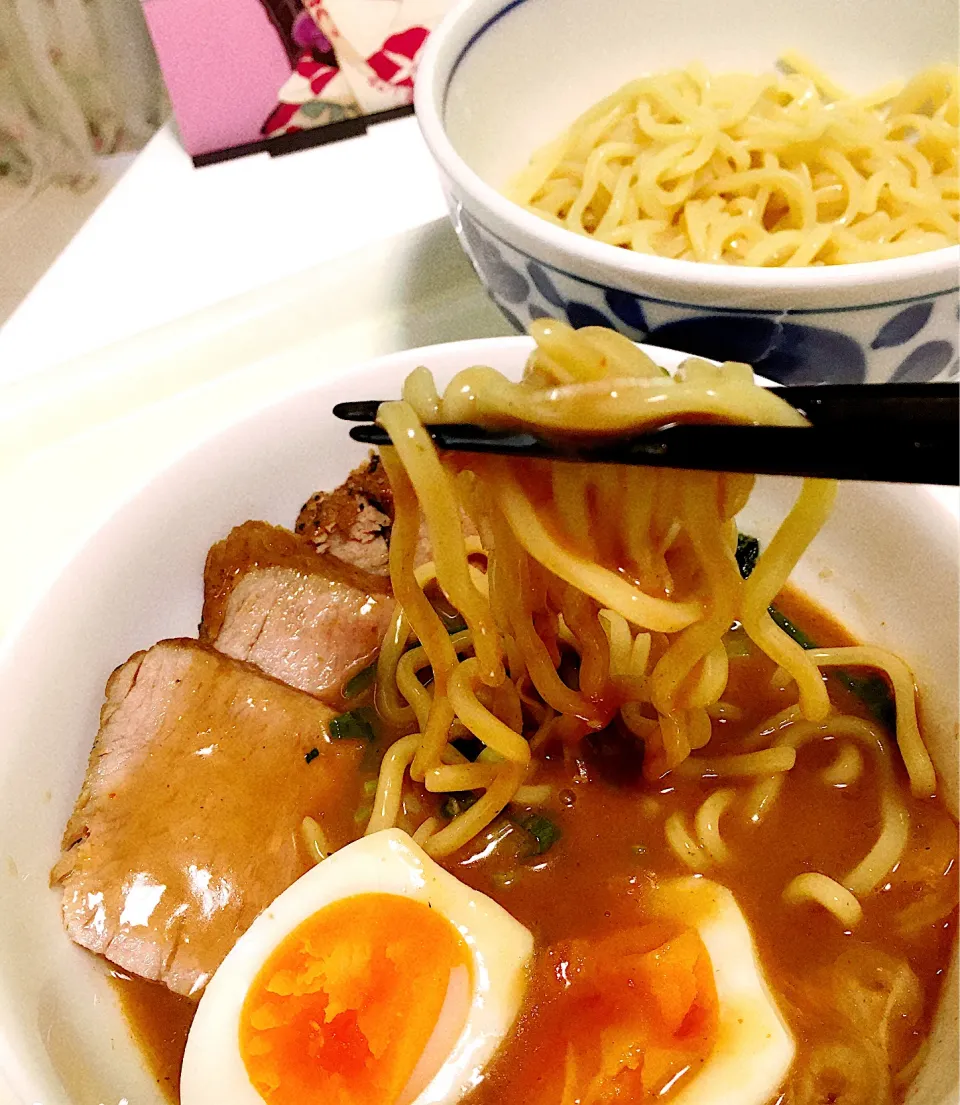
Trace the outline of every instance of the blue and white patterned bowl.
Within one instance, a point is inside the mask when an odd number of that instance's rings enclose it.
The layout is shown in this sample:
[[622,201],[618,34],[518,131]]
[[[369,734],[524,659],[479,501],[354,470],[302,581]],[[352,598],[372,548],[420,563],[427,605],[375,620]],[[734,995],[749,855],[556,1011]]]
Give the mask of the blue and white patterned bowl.
[[758,22],[752,0],[684,0],[682,33],[678,33],[677,6],[658,0],[464,0],[431,35],[417,78],[416,108],[423,134],[438,165],[455,229],[489,295],[519,330],[542,315],[565,319],[575,326],[611,325],[636,340],[724,360],[746,361],[780,382],[932,381],[957,377],[960,246],[895,260],[807,269],[770,269],[704,264],[636,254],[565,231],[510,202],[499,191],[539,147],[587,107],[635,75],[699,60],[716,70],[764,71],[786,49],[800,50],[850,89],[872,88],[936,62],[957,61],[958,11],[954,0],[930,0],[918,9],[895,0],[871,0],[869,7],[826,0],[793,0]]

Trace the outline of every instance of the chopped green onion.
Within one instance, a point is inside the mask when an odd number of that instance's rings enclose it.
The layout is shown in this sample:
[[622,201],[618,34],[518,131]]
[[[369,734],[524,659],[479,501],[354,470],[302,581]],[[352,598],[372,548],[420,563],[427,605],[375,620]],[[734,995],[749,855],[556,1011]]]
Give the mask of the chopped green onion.
[[358,739],[372,742],[374,738],[374,732],[371,723],[361,710],[349,711],[332,719],[329,724],[330,736],[335,739]]
[[354,822],[358,824],[364,824],[369,821],[372,811],[372,806],[368,805],[359,806],[354,815]]
[[496,889],[506,889],[515,883],[519,876],[519,870],[513,870],[508,872],[495,872],[490,876],[491,882]]
[[535,848],[531,854],[541,855],[547,852],[560,838],[562,834],[558,826],[550,819],[540,814],[531,814],[521,819],[517,823],[529,833],[535,843]]
[[368,689],[373,683],[376,677],[377,669],[376,663],[373,663],[359,672],[348,681],[344,688],[344,697],[350,699],[358,696]]
[[752,643],[746,633],[741,627],[730,631],[723,637],[723,643],[729,658],[743,658],[751,656],[753,652]]
[[471,792],[459,792],[461,793],[452,794],[444,801],[441,807],[441,815],[449,820],[453,819],[477,802],[477,796]]
[[376,793],[378,784],[378,779],[369,779],[364,782],[363,787],[363,792],[365,796],[371,797]]

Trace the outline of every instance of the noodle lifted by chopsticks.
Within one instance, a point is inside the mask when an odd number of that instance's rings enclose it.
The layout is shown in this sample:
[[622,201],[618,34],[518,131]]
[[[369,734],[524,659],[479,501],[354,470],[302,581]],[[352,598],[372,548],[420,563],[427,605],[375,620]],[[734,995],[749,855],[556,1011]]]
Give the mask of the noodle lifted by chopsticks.
[[[410,375],[401,401],[382,405],[378,417],[395,444],[381,451],[396,501],[389,565],[398,606],[378,662],[377,705],[385,721],[414,732],[394,744],[383,760],[369,833],[395,823],[406,773],[433,792],[481,791],[482,797],[447,823],[436,823],[417,835],[432,856],[448,855],[484,829],[529,780],[532,748],[550,740],[573,742],[619,718],[646,743],[645,772],[652,779],[685,763],[694,774],[755,778],[757,809],[768,804],[782,778],[792,767],[797,745],[818,731],[865,733],[884,756],[884,741],[861,721],[834,721],[818,664],[876,665],[893,673],[901,750],[914,793],[930,794],[936,782],[917,728],[912,681],[902,663],[876,649],[802,650],[770,619],[768,606],[829,514],[836,488],[831,481],[810,480],[746,581],[735,563],[736,517],[752,492],[753,476],[451,454],[439,456],[423,420],[524,426],[537,431],[592,435],[641,431],[670,419],[717,419],[745,423],[795,425],[804,421],[794,409],[756,383],[746,365],[714,366],[691,358],[672,379],[624,337],[603,330],[571,328],[543,320],[531,328],[538,345],[519,384],[484,366],[462,370],[440,397],[426,369]],[[742,755],[690,760],[691,752],[710,744],[712,714],[727,688],[728,662],[723,637],[737,619],[751,639],[796,682],[800,701],[759,734],[768,751],[749,741]],[[870,890],[902,843],[902,828],[863,871],[851,872],[850,889]],[[424,591],[433,580],[463,617],[467,628],[451,636]],[[486,750],[471,764],[451,742],[466,733],[480,739]],[[421,516],[425,519],[435,561],[415,566]],[[578,678],[564,676],[563,655],[577,657]],[[885,801],[892,827],[900,813],[889,793]],[[711,851],[716,858],[723,844],[713,828]]]

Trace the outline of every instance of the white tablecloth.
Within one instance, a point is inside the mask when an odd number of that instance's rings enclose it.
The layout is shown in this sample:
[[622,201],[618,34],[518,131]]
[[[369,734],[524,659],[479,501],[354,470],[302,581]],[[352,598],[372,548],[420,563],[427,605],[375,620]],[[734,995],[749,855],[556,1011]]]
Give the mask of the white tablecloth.
[[445,210],[434,167],[412,116],[371,127],[366,135],[276,158],[261,154],[195,170],[170,125],[161,130],[0,332],[0,383],[88,352],[360,248],[375,241],[442,217]]

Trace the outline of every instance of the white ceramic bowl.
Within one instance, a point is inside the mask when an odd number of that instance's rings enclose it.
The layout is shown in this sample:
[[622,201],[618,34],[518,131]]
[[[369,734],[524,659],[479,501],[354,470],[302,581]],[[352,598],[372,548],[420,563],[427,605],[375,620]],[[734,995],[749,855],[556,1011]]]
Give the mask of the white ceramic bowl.
[[715,71],[766,71],[784,49],[800,50],[851,90],[868,90],[937,62],[958,60],[958,11],[956,0],[928,0],[917,6],[897,0],[803,0],[760,6],[753,0],[683,0],[462,0],[430,36],[416,83],[416,108],[423,134],[438,166],[454,224],[462,244],[494,301],[520,330],[542,315],[617,328],[633,339],[714,358],[746,361],[770,378],[785,382],[923,381],[949,378],[957,372],[959,246],[897,260],[796,270],[713,265],[646,256],[587,239],[550,224],[504,198],[500,191],[538,147],[563,130],[579,113],[633,77],[699,60]]
[[[60,835],[80,788],[108,673],[134,651],[165,637],[196,633],[206,550],[235,524],[251,517],[291,525],[303,501],[318,487],[334,487],[365,454],[330,413],[335,401],[397,394],[402,378],[418,364],[427,364],[443,382],[462,366],[485,362],[517,376],[532,344],[525,337],[471,341],[392,355],[305,390],[210,438],[123,506],[70,565],[0,655],[0,1103],[6,1080],[18,1105],[161,1105],[162,1098],[146,1071],[107,982],[103,963],[71,944],[61,929],[58,893],[48,888],[48,872],[58,855]],[[847,483],[842,487],[836,512],[801,564],[795,580],[862,638],[894,648],[912,665],[921,689],[926,736],[954,809],[957,797],[957,519],[928,489]],[[940,1033],[920,1080],[912,1105],[957,1105],[956,981],[953,977],[940,1013]],[[763,480],[741,525],[764,538],[797,494],[796,480]],[[650,351],[669,368],[683,358],[666,350]]]

